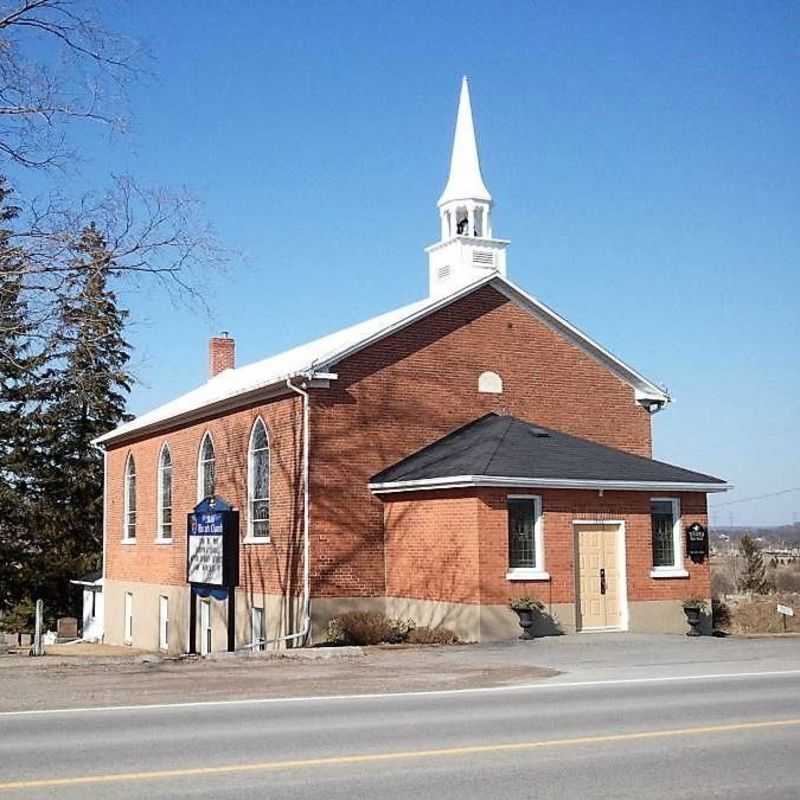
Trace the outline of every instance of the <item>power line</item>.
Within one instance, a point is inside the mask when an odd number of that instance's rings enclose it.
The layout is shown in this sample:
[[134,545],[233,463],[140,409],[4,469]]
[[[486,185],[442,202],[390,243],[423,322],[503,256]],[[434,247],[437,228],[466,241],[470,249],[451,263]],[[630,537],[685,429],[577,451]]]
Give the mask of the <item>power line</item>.
[[713,504],[712,508],[715,509],[730,505],[748,502],[773,497],[790,493],[800,491],[800,487],[794,487],[775,492],[765,494],[746,498],[742,498],[735,500],[717,504]]

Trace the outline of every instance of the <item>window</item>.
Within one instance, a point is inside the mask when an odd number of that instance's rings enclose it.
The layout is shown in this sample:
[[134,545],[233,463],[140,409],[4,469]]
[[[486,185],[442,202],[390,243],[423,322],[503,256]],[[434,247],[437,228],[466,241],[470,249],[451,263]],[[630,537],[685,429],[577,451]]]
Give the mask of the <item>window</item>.
[[159,460],[158,483],[158,538],[171,541],[172,537],[172,464],[171,455],[168,445],[164,444]]
[[513,580],[546,580],[550,577],[544,570],[543,527],[542,523],[541,498],[537,496],[509,496],[507,500],[508,518],[508,549],[509,567],[507,578]]
[[653,575],[668,572],[673,575],[685,575],[682,565],[680,515],[680,501],[675,498],[652,498],[650,505],[652,535]]
[[159,596],[159,648],[162,650],[168,650],[168,645],[169,624],[168,619],[168,596]]
[[[251,607],[251,644],[261,650],[265,649],[263,642],[265,638],[263,624],[263,608],[257,607]],[[261,645],[257,645],[260,641]]]
[[129,455],[126,463],[124,483],[124,523],[123,538],[128,541],[135,541],[136,535],[136,471],[135,462],[133,456]]
[[200,450],[198,464],[198,487],[197,496],[198,502],[204,499],[215,495],[215,453],[213,443],[210,434],[206,433],[203,439]]
[[266,428],[262,420],[258,418],[251,433],[248,456],[248,537],[253,539],[268,540],[269,536],[269,496],[270,474],[270,455],[268,438]]

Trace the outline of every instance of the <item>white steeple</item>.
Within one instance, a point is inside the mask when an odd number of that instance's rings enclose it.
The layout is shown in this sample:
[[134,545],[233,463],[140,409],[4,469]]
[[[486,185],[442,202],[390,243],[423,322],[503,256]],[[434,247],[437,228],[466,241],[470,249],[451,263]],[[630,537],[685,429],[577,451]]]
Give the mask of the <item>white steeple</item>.
[[462,81],[448,182],[438,202],[439,208],[451,202],[472,200],[490,203],[492,199],[485,185],[481,173],[467,77],[463,76]]
[[468,82],[466,76],[462,80],[448,182],[438,202],[441,230],[441,241],[425,249],[429,256],[429,290],[432,297],[447,294],[486,275],[488,270],[506,274],[505,251],[508,241],[492,239],[491,216],[492,198],[486,187],[481,173]]

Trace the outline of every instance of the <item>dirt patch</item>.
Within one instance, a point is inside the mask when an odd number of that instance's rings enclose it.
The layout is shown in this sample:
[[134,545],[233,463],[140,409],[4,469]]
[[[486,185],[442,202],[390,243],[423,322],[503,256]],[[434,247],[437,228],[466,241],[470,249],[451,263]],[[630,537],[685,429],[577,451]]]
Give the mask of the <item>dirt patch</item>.
[[241,658],[217,660],[146,660],[135,658],[114,659],[100,656],[80,659],[62,656],[0,659],[0,678],[3,688],[0,698],[0,711],[115,705],[128,705],[274,697],[309,696],[471,688],[529,682],[557,675],[557,671],[516,663],[498,664],[481,658],[478,647],[423,648],[368,649],[365,655],[322,660]]

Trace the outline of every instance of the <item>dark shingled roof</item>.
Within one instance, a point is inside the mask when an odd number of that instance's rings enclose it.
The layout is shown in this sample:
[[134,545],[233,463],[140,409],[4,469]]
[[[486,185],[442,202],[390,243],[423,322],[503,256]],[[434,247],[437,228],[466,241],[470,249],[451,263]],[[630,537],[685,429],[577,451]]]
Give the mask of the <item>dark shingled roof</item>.
[[538,426],[513,417],[490,413],[457,430],[374,476],[369,483],[376,484],[403,481],[417,481],[460,476],[484,476],[532,479],[711,484],[724,484],[722,479],[629,453],[557,431]]

